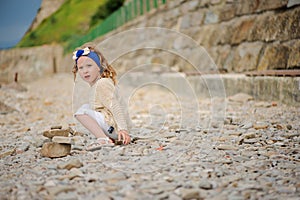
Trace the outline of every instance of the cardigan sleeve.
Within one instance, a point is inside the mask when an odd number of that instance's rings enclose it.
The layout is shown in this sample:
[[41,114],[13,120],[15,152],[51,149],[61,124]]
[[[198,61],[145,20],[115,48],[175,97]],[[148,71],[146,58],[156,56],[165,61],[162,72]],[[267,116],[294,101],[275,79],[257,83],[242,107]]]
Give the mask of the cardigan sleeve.
[[116,92],[115,87],[112,80],[108,78],[103,78],[98,81],[96,91],[96,101],[99,100],[103,105],[105,107],[110,111],[113,116],[114,120],[117,124],[118,130],[128,130],[126,121],[124,113],[124,110],[117,99],[115,94],[114,93]]

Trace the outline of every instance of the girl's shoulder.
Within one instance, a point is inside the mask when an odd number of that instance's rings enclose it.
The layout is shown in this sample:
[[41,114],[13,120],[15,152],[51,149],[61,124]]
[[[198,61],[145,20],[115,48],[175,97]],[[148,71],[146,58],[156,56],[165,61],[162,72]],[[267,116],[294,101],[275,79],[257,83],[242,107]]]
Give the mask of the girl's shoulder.
[[110,78],[102,78],[98,80],[97,82],[98,86],[100,84],[110,84],[114,85],[113,80]]
[[114,90],[115,87],[113,82],[112,79],[108,78],[102,78],[98,80],[95,85],[96,86],[95,89],[98,90]]

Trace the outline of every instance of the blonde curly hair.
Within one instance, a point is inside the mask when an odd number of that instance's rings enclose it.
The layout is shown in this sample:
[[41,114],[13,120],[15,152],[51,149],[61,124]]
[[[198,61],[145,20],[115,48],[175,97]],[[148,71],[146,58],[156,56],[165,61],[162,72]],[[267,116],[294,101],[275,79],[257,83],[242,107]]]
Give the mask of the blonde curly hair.
[[[117,77],[116,79],[117,74],[115,70],[107,61],[103,55],[99,50],[94,43],[89,42],[84,44],[80,47],[75,49],[75,51],[81,49],[83,49],[87,47],[92,51],[94,51],[100,58],[102,67],[104,68],[102,75],[101,73],[101,78],[111,78],[115,85],[116,85],[117,81]],[[73,67],[72,71],[74,75],[74,80],[76,79],[76,75],[78,71],[78,68],[76,62],[75,63]]]

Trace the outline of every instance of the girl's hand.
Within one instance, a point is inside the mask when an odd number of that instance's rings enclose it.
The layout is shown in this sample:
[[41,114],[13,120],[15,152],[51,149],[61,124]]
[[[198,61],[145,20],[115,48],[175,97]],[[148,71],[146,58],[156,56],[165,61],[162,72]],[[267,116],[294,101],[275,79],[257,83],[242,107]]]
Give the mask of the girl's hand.
[[130,143],[131,139],[127,131],[125,130],[120,130],[118,133],[118,139],[119,141],[123,141],[123,145],[124,144],[126,145]]

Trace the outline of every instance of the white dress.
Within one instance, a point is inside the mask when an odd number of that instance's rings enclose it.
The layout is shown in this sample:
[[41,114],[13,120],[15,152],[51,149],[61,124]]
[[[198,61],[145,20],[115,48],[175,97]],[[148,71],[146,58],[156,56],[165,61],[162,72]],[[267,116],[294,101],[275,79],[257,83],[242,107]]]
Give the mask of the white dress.
[[111,138],[115,140],[119,139],[115,129],[114,130],[112,133],[109,133],[108,131],[110,127],[105,121],[104,116],[101,112],[98,112],[90,108],[89,104],[83,104],[76,112],[74,115],[74,116],[79,115],[83,115],[85,114],[89,116],[95,120],[101,128],[106,135]]

